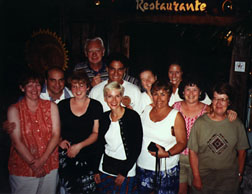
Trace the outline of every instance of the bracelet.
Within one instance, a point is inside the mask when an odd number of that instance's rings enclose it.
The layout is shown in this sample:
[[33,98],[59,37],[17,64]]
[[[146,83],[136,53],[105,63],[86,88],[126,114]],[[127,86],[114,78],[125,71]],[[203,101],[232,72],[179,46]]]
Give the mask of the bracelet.
[[168,157],[172,156],[172,155],[168,149],[167,153],[168,151]]

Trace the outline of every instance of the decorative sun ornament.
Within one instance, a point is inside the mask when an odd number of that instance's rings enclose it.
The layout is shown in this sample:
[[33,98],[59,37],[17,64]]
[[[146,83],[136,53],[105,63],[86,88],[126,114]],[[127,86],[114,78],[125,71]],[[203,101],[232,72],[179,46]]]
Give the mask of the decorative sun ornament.
[[57,36],[55,32],[52,32],[48,30],[50,29],[43,30],[45,29],[40,29],[39,31],[35,32],[34,31],[31,38],[28,42],[27,40],[25,51],[26,57],[26,59],[30,67],[36,71],[41,72],[41,73],[45,71],[50,67],[55,66],[57,66],[65,70],[68,68],[67,64],[69,59],[67,54],[68,52],[65,47],[65,44],[62,42],[61,37]]

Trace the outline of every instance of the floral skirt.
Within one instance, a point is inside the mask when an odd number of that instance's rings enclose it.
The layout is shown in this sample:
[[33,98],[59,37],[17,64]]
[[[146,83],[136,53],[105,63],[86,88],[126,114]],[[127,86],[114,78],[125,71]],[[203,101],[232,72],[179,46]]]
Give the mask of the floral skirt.
[[104,174],[105,173],[100,173],[101,181],[102,182],[97,185],[97,193],[110,194],[136,194],[137,190],[136,189],[136,182],[135,177],[126,177],[121,186],[119,186],[115,185],[114,180],[115,182],[116,177]]
[[96,185],[94,179],[94,174],[89,165],[87,161],[79,159],[80,158],[68,158],[65,150],[59,150],[59,193],[61,194],[82,193],[88,194],[89,193],[94,193],[96,189]]
[[156,177],[155,175],[155,171],[148,170],[138,167],[137,168],[137,183],[138,193],[141,194],[155,193],[162,194],[176,194],[178,193],[179,185],[179,165],[176,165],[176,166],[172,168],[165,171],[160,171],[157,180],[158,183],[155,187],[154,182],[154,181]]

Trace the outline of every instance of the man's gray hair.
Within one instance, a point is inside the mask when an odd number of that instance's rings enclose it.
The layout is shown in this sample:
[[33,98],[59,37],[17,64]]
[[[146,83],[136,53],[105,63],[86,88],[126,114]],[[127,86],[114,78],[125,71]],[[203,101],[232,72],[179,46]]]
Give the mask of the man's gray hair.
[[92,42],[99,40],[103,49],[105,49],[104,44],[104,43],[101,37],[97,37],[90,39],[86,39],[86,41],[84,45],[84,51],[86,55],[87,53],[86,52],[88,51],[86,50],[89,43]]

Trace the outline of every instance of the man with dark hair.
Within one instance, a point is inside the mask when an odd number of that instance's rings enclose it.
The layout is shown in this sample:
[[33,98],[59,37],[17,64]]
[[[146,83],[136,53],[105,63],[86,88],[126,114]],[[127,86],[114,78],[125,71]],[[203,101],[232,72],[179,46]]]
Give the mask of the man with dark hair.
[[66,87],[65,88],[65,83],[64,72],[61,68],[57,67],[50,67],[46,73],[46,77],[45,84],[41,92],[40,96],[42,99],[54,101],[56,103],[64,99],[72,97],[72,94],[70,90]]
[[[70,90],[66,87],[65,88],[65,83],[64,72],[61,68],[57,67],[52,67],[48,69],[46,73],[46,78],[45,83],[40,94],[40,98],[45,100],[49,100],[55,102],[56,104],[60,102],[61,100],[72,97],[73,96]],[[4,122],[3,123],[3,129],[9,133],[13,133],[12,132],[15,128],[15,124],[7,121],[6,121]]]
[[121,54],[117,53],[115,54],[111,54],[109,57],[107,69],[108,73],[108,79],[104,81],[92,88],[89,95],[90,97],[99,101],[100,101],[103,106],[103,108],[104,112],[110,110],[110,109],[107,104],[104,100],[103,90],[105,85],[108,83],[116,81],[117,82],[123,86],[125,90],[122,102],[124,106],[133,109],[139,113],[140,113],[141,106],[140,99],[141,93],[139,88],[135,85],[123,79],[126,71],[126,69],[128,62],[127,57],[126,57]]

